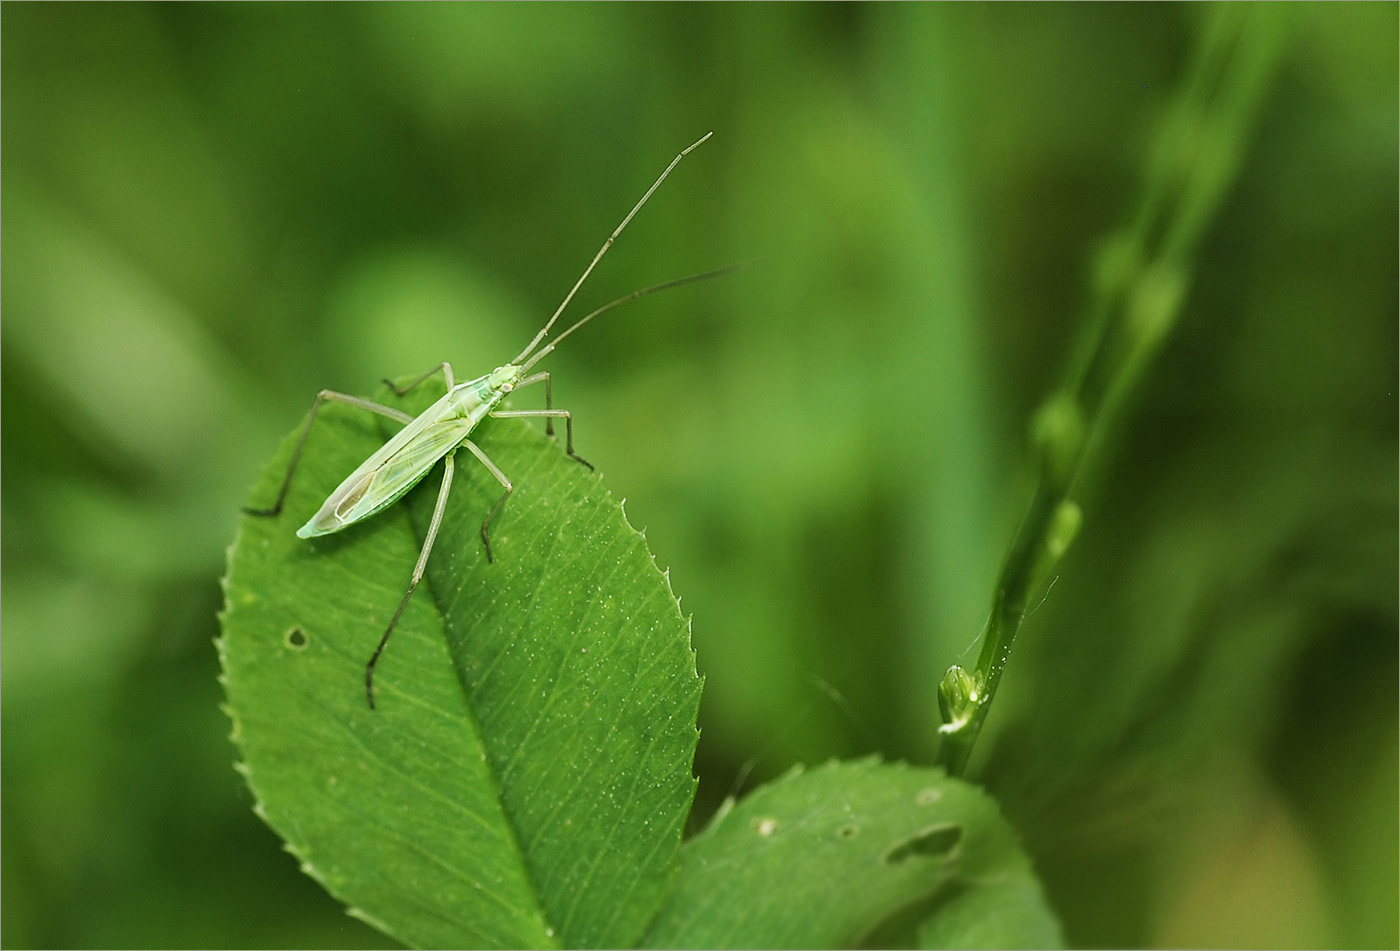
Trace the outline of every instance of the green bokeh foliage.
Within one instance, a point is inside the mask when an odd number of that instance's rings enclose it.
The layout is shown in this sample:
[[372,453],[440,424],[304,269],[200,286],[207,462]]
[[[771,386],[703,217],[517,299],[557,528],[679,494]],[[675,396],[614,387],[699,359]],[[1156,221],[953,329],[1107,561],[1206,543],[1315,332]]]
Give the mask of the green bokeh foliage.
[[[576,413],[579,443],[672,574],[707,682],[701,712],[699,821],[731,791],[832,756],[932,759],[942,671],[972,659],[998,565],[1029,492],[1028,417],[1064,373],[1102,241],[1125,221],[1160,125],[1168,121],[1206,12],[1198,6],[3,6],[1,45],[3,400],[3,934],[5,945],[372,945],[385,939],[342,914],[252,814],[227,741],[213,650],[223,558],[249,485],[321,386],[357,392],[448,358],[465,377],[508,359],[548,314],[610,228],[671,155],[708,129],[717,133],[656,196],[584,290],[584,307],[657,281],[764,254],[763,266],[613,311],[550,357],[557,403]],[[1302,7],[1229,193],[1201,238],[1178,320],[1078,490],[1085,520],[1048,597],[1026,621],[971,767],[1020,831],[1074,944],[1396,944],[1397,6]]]

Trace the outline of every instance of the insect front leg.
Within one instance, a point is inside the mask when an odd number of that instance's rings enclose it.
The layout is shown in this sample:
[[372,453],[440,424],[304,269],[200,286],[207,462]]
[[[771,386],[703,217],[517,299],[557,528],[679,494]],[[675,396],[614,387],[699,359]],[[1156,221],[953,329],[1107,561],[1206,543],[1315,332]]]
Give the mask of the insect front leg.
[[242,507],[242,511],[249,515],[263,517],[274,517],[280,514],[295,471],[302,455],[307,438],[320,408],[327,401],[341,402],[386,417],[402,424],[407,424],[413,419],[410,415],[394,408],[352,395],[323,389],[317,396],[298,440],[274,504],[267,508]]
[[[593,465],[575,452],[573,447],[572,418],[568,411],[548,408],[542,410],[501,410],[490,412],[490,416],[496,418],[546,418],[546,435],[554,436],[552,425],[554,419],[563,419],[566,427],[566,452],[571,458],[592,470]],[[539,373],[517,385],[516,389],[529,383],[538,382],[541,377],[546,385],[546,404],[550,403],[549,392],[550,384],[548,373]]]
[[454,450],[444,457],[444,475],[435,507],[418,560],[406,591],[380,641],[366,665],[366,693],[370,710],[375,709],[373,686],[374,671],[378,660],[417,586],[423,577],[428,559],[440,527],[454,472]]
[[402,388],[398,387],[393,381],[383,377],[382,382],[386,385],[398,396],[402,397],[434,375],[440,372],[443,374],[447,389],[452,389],[455,384],[453,372],[450,363],[445,361],[419,376],[415,378]]
[[[553,409],[552,402],[552,379],[550,373],[546,371],[541,371],[525,378],[516,384],[515,390],[541,382],[545,384],[545,397],[546,409]],[[546,419],[546,436],[554,437],[553,422],[553,416]]]
[[504,488],[505,490],[483,521],[480,531],[488,561],[493,563],[494,559],[489,538],[489,526],[513,491],[512,483],[499,467],[495,465],[475,443],[468,439],[462,443],[491,473]]

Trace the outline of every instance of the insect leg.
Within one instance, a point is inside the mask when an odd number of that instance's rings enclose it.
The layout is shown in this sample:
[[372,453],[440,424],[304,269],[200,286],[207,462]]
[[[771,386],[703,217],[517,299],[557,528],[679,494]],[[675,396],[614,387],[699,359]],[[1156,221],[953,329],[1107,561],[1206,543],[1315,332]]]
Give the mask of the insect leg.
[[[516,384],[515,389],[518,390],[524,387],[541,382],[545,383],[545,397],[546,409],[552,409],[552,382],[550,374],[546,371],[541,371],[525,378]],[[546,436],[554,437],[553,422],[553,417],[548,417],[546,421]]]
[[488,415],[497,418],[545,418],[549,420],[556,418],[561,418],[565,421],[566,431],[566,452],[572,458],[592,470],[593,466],[574,451],[572,433],[572,417],[568,410],[545,409],[543,410],[505,410],[492,412]]
[[389,387],[397,396],[403,396],[439,372],[443,373],[447,388],[451,389],[454,385],[454,376],[450,363],[444,361],[439,365],[435,366],[420,376],[415,378],[402,388],[398,387],[393,381],[387,378],[382,379],[383,383]]
[[330,390],[322,390],[317,396],[294,450],[290,463],[274,504],[267,508],[242,507],[242,511],[251,516],[274,517],[280,514],[296,468],[302,455],[305,443],[320,407],[327,401],[337,401],[384,416],[402,424],[407,424],[413,419],[410,415],[394,408],[358,397]]
[[494,559],[489,539],[489,526],[513,491],[513,485],[506,475],[485,454],[475,443],[468,439],[462,443],[491,473],[503,487],[505,491],[492,508],[483,522],[480,531],[488,561],[493,563]]
[[366,691],[369,708],[375,709],[373,690],[373,677],[376,664],[411,597],[424,574],[427,562],[442,520],[454,472],[454,450],[444,457],[444,475],[435,507],[418,560],[406,591],[382,637],[366,666]]

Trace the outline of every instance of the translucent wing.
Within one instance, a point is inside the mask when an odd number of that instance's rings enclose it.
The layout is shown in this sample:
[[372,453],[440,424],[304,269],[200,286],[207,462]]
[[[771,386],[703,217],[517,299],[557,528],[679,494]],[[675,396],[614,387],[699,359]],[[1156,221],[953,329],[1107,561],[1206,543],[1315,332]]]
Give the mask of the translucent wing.
[[296,534],[304,538],[331,533],[373,515],[396,501],[421,480],[436,462],[461,443],[476,425],[476,420],[449,414],[445,396],[405,427],[353,472],[327,499],[321,508]]

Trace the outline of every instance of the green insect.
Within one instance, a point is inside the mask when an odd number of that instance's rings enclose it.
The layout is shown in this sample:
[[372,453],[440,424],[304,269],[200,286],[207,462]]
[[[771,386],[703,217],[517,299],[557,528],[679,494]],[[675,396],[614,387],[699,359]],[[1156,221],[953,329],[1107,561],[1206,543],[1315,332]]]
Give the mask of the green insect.
[[[709,133],[679,153],[610,235],[547,322],[518,356],[484,376],[456,384],[451,364],[444,362],[395,392],[401,396],[441,371],[449,391],[416,418],[395,408],[343,393],[323,389],[318,395],[300,435],[275,503],[265,509],[244,508],[246,515],[279,516],[318,409],[327,401],[346,403],[404,424],[404,428],[361,464],[329,496],[322,506],[297,532],[298,537],[310,538],[339,531],[389,507],[416,485],[440,459],[444,464],[443,478],[424,542],[404,595],[365,668],[365,688],[370,709],[375,707],[373,681],[375,666],[422,576],[439,529],[454,474],[454,453],[463,446],[492,474],[504,490],[481,524],[480,532],[488,560],[492,562],[489,527],[515,489],[507,475],[468,437],[484,418],[544,418],[551,437],[556,418],[565,423],[567,455],[589,468],[593,467],[574,451],[571,413],[553,407],[549,372],[529,372],[565,338],[602,313],[647,294],[727,273],[733,266],[640,289],[591,312],[563,331],[551,343],[541,346],[550,330],[617,237],[681,160],[713,134]],[[495,408],[513,390],[544,382],[546,409],[508,410]]]

